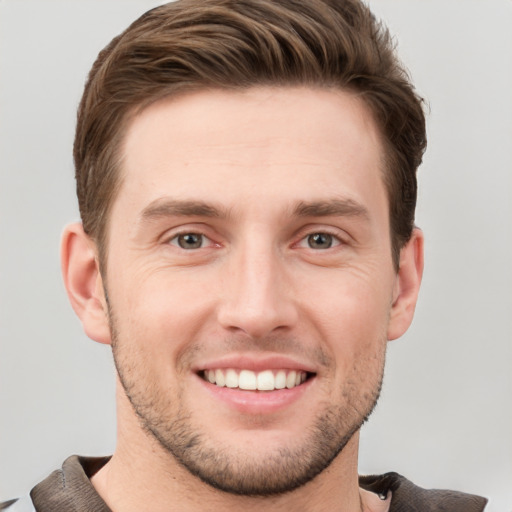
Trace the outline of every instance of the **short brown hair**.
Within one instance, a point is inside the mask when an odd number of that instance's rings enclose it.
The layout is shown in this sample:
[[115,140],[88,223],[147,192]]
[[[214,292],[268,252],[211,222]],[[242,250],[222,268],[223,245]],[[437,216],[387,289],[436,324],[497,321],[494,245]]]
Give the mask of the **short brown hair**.
[[426,145],[425,120],[422,103],[395,54],[394,44],[387,29],[378,22],[366,6],[358,0],[179,0],[148,11],[117,37],[100,53],[90,72],[79,108],[74,150],[78,199],[84,230],[97,242],[101,262],[106,253],[108,215],[120,183],[120,149],[129,116],[154,101],[177,92],[212,88],[239,89],[262,85],[332,87],[353,91],[365,101],[380,129],[385,149],[385,182],[389,198],[390,222],[394,264],[398,267],[400,250],[410,237],[413,229],[417,190],[416,172]]

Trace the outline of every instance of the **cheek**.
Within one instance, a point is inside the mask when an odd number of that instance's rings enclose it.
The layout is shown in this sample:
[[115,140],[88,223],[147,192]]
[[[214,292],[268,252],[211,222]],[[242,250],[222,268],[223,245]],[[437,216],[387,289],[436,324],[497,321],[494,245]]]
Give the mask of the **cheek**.
[[391,303],[391,282],[379,283],[377,279],[372,279],[367,275],[350,273],[336,280],[331,278],[329,285],[329,293],[319,294],[313,304],[315,309],[302,317],[312,319],[315,329],[319,334],[337,367],[346,372],[358,360],[371,358],[375,355],[382,353],[382,347],[385,343]]
[[138,285],[131,287],[125,287],[117,295],[117,302],[113,301],[120,335],[124,341],[138,346],[140,351],[155,356],[155,364],[164,364],[169,359],[158,356],[167,355],[177,359],[192,341],[200,336],[200,332],[208,322],[212,308],[212,299],[200,282],[185,275],[179,275],[162,272],[157,272],[145,279],[132,279]]

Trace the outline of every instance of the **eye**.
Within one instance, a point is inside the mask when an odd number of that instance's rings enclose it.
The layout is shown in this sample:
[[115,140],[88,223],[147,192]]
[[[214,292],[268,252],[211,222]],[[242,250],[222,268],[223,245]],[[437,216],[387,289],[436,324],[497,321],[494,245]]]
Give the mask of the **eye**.
[[169,241],[170,244],[181,248],[186,250],[197,249],[203,248],[210,240],[204,235],[200,233],[195,233],[191,232],[189,233],[182,233],[175,236]]
[[308,235],[301,241],[300,245],[303,247],[307,246],[309,248],[317,250],[323,250],[331,248],[340,245],[340,240],[335,236],[328,233],[322,232],[314,233]]

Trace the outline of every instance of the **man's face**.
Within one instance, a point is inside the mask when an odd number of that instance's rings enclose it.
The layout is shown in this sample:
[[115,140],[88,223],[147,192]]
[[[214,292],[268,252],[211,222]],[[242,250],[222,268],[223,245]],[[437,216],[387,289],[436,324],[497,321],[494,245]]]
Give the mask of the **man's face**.
[[126,135],[122,166],[123,183],[111,212],[105,285],[108,295],[115,360],[123,387],[144,428],[175,459],[206,482],[229,492],[263,494],[287,491],[310,480],[332,462],[372,410],[379,393],[396,276],[392,265],[387,197],[383,181],[382,149],[374,122],[361,101],[346,92],[300,88],[257,88],[242,92],[200,92],[155,103],[134,119]]

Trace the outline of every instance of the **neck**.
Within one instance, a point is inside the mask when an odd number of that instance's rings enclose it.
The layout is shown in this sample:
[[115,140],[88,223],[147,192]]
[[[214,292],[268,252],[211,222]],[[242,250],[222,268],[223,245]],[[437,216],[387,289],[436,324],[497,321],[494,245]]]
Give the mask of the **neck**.
[[123,394],[118,393],[118,442],[113,458],[91,480],[96,490],[111,509],[117,512],[131,512],[150,508],[154,512],[168,512],[172,510],[187,512],[210,510],[239,511],[250,512],[264,509],[268,512],[296,510],[307,512],[342,510],[346,512],[361,512],[361,502],[358,484],[357,464],[359,433],[356,433],[329,467],[307,484],[285,494],[266,497],[240,496],[220,491],[203,482],[184,468],[149,434],[142,429],[137,418]]

